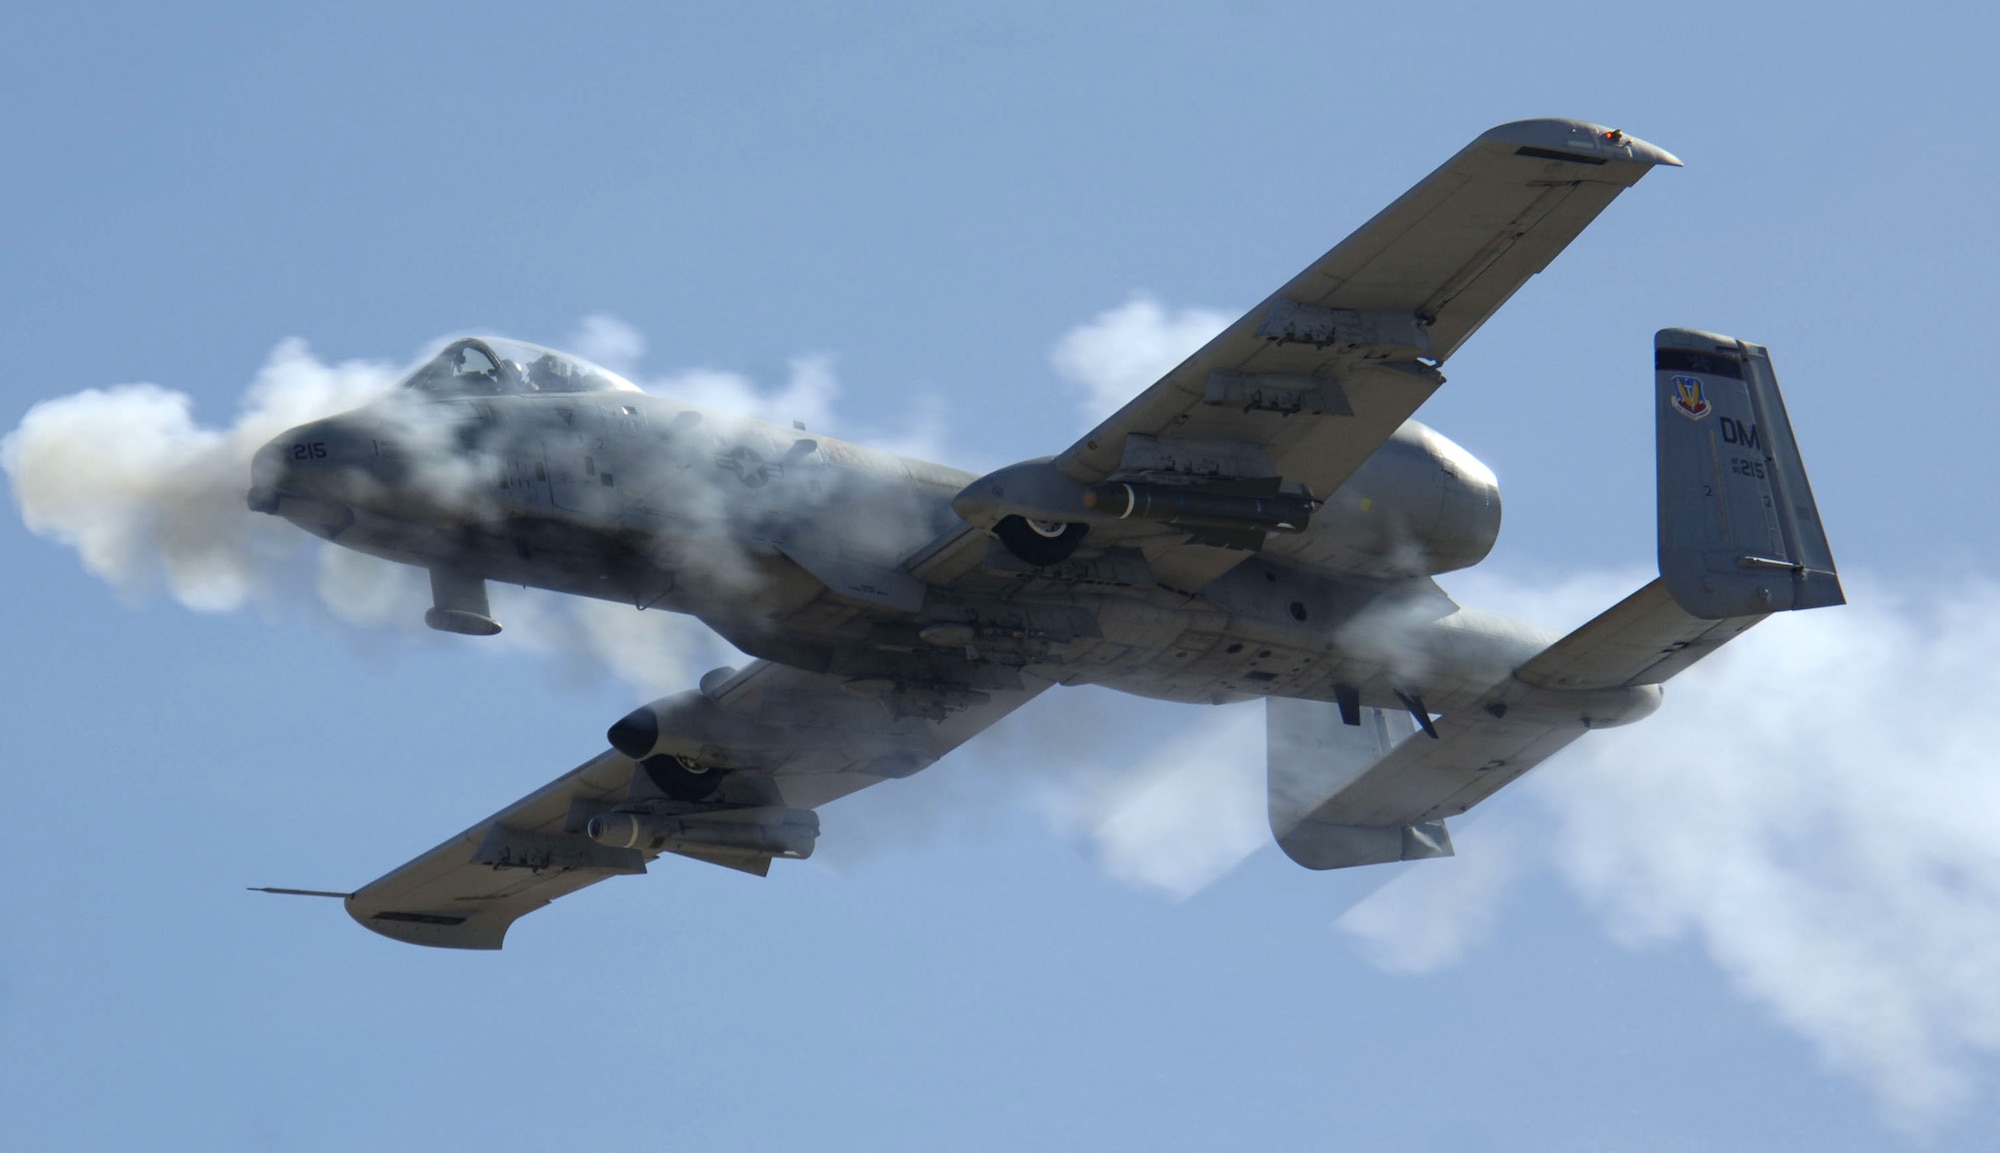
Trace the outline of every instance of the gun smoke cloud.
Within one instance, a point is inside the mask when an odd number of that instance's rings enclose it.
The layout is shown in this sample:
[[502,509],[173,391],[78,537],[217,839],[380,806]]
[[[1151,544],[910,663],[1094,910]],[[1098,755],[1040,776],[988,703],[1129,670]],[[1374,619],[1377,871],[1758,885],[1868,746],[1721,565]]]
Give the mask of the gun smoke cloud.
[[[263,442],[297,423],[367,403],[394,385],[391,368],[371,361],[324,366],[298,340],[280,343],[251,383],[234,424],[223,430],[197,425],[190,396],[146,383],[89,390],[34,406],[0,445],[0,459],[27,528],[75,548],[86,568],[135,602],[162,587],[178,601],[199,611],[226,612],[281,589],[280,575],[294,575],[302,558],[291,527],[250,513],[244,504],[250,457]],[[105,442],[124,446],[116,455],[98,451]]]
[[[198,612],[232,612],[247,608],[325,618],[343,625],[430,637],[420,622],[430,599],[425,574],[416,570],[322,543],[279,519],[251,512],[245,502],[252,454],[286,428],[365,405],[389,393],[408,370],[382,361],[321,362],[300,339],[281,342],[256,374],[226,428],[201,425],[191,396],[151,383],[94,388],[35,405],[0,443],[0,462],[24,522],[31,531],[75,548],[86,570],[108,582],[128,604],[163,594]],[[497,586],[494,607],[508,629],[485,648],[555,654],[574,673],[607,672],[648,693],[690,682],[709,666],[744,659],[695,620],[663,612],[637,613],[631,607]],[[654,389],[736,413],[787,419],[798,412],[826,427],[839,386],[826,358],[802,357],[780,389],[767,391],[740,375],[703,370],[650,383]],[[627,361],[644,348],[636,333],[612,319],[591,318],[582,341]],[[428,479],[443,490],[467,486],[446,468]],[[105,443],[121,444],[121,453],[108,456],[98,450]]]

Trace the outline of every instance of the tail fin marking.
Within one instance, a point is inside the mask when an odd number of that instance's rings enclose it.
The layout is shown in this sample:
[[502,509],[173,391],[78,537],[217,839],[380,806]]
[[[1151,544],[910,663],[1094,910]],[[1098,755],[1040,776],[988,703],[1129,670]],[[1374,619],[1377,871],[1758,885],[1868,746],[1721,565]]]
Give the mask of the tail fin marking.
[[1688,613],[1707,620],[1845,603],[1836,569],[1766,348],[1693,329],[1664,329],[1656,334],[1656,418],[1660,571],[1672,596]]

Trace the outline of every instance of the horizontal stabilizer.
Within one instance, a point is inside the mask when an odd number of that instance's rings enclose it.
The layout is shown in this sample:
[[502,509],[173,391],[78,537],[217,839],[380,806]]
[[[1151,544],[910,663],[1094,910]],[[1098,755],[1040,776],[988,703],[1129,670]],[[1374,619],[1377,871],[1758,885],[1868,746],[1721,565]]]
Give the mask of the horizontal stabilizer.
[[1345,723],[1340,704],[1334,703],[1269,697],[1267,701],[1267,772],[1271,829],[1284,853],[1306,868],[1327,869],[1447,856],[1454,852],[1444,821],[1379,826],[1334,823],[1314,816],[1324,804],[1416,731],[1411,713],[1369,707],[1358,710],[1359,725]]
[[1693,616],[1712,620],[1842,604],[1845,599],[1766,348],[1696,330],[1666,329],[1656,333],[1656,415],[1660,573],[1674,599]]
[[1516,669],[1515,678],[1533,687],[1580,692],[1662,684],[1762,620],[1763,616],[1740,616],[1716,620],[1692,616],[1672,597],[1663,580],[1655,579]]

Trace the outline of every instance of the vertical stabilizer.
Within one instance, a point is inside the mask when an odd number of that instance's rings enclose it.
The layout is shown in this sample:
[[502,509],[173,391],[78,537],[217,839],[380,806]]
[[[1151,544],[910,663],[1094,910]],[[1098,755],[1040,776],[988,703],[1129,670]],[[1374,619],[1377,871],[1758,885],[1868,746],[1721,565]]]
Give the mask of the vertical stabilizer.
[[1687,329],[1663,329],[1656,334],[1656,408],[1660,574],[1676,603],[1695,617],[1715,619],[1842,604],[1845,598],[1766,348],[1731,338]]

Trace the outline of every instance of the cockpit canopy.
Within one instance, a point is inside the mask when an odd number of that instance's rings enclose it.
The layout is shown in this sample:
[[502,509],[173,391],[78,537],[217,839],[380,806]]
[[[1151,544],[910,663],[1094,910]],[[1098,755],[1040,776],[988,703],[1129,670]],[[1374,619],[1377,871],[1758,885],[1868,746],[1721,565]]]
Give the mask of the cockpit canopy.
[[407,380],[402,388],[435,396],[488,396],[615,391],[640,392],[631,382],[589,361],[528,343],[492,337],[471,337],[455,340]]

